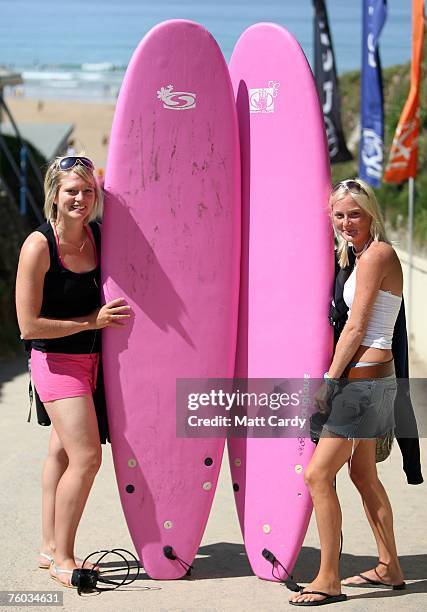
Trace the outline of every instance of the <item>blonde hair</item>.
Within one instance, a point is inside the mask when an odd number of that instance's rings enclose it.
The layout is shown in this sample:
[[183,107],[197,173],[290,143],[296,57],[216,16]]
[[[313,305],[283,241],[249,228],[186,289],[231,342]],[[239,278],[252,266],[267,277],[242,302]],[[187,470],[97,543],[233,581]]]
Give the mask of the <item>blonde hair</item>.
[[[44,181],[44,192],[45,196],[44,211],[45,218],[54,223],[57,219],[57,207],[56,200],[62,179],[66,177],[72,172],[78,175],[85,181],[93,184],[95,191],[95,201],[94,206],[89,216],[84,223],[87,223],[101,217],[103,210],[103,193],[92,171],[84,165],[77,162],[70,170],[62,170],[60,167],[61,160],[68,156],[58,157],[48,166]],[[74,157],[81,157],[77,155]]]
[[[334,186],[329,199],[329,206],[331,217],[333,212],[333,206],[339,201],[343,199],[350,194],[353,199],[371,218],[370,233],[372,240],[391,244],[386,234],[384,222],[379,205],[373,190],[366,182],[359,178],[341,181]],[[343,268],[349,265],[348,250],[348,242],[336,231],[335,224],[334,230],[338,244],[337,250],[339,266]]]

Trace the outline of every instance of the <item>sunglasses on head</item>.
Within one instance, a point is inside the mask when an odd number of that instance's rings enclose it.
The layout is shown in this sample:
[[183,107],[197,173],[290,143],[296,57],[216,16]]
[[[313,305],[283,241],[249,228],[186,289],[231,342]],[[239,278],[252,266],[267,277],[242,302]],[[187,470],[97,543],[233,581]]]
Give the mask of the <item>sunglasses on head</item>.
[[334,186],[332,190],[332,193],[336,192],[339,188],[344,188],[350,191],[353,191],[357,193],[362,193],[367,196],[369,197],[367,192],[366,191],[357,181],[352,179],[348,179],[348,180],[341,181]]
[[69,170],[76,166],[78,164],[82,165],[91,171],[95,170],[94,169],[94,165],[92,161],[87,157],[75,156],[69,156],[62,158],[59,162],[59,168],[64,171]]

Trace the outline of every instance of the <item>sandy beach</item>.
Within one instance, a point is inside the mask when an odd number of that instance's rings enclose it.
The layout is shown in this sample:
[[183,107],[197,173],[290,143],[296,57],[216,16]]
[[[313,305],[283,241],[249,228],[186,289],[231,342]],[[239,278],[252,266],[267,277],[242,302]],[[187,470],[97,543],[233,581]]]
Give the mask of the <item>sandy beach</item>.
[[[50,579],[46,570],[37,569],[36,560],[40,537],[40,475],[42,462],[46,452],[49,430],[26,421],[28,406],[27,392],[28,378],[22,359],[0,364],[0,407],[3,425],[0,483],[2,494],[2,553],[0,562],[3,590],[14,591],[44,590],[63,593],[66,612],[91,609],[106,612],[145,610],[168,612],[225,612],[268,611],[287,608],[290,592],[283,585],[259,580],[253,575],[246,557],[235,510],[227,459],[225,457],[210,519],[196,560],[192,577],[176,581],[151,581],[144,572],[132,585],[117,591],[81,597],[73,590],[60,588]],[[425,527],[427,521],[426,484],[411,486],[407,484],[401,466],[401,453],[396,445],[389,459],[378,467],[380,476],[390,496],[395,514],[395,528],[401,562],[408,584],[407,591],[385,591],[378,589],[345,589],[349,599],[342,608],[349,611],[374,612],[385,609],[418,612],[427,608],[427,561]],[[103,464],[95,482],[79,529],[76,549],[80,556],[99,549],[121,547],[133,550],[119,501],[110,449],[108,445],[104,450]],[[344,541],[341,570],[343,576],[361,572],[375,565],[375,545],[357,493],[343,468],[338,476],[337,489],[342,504]],[[319,545],[313,517],[294,572],[296,580],[306,584],[313,576],[319,563]],[[426,366],[420,362],[412,364],[412,376],[427,377]],[[424,476],[427,475],[427,439],[422,444]],[[284,520],[290,509],[283,508]]]
[[73,139],[75,148],[77,152],[83,151],[92,158],[97,168],[105,168],[107,158],[108,144],[115,106],[114,104],[60,100],[40,100],[29,98],[22,98],[9,96],[6,101],[17,123],[69,123],[74,125]]

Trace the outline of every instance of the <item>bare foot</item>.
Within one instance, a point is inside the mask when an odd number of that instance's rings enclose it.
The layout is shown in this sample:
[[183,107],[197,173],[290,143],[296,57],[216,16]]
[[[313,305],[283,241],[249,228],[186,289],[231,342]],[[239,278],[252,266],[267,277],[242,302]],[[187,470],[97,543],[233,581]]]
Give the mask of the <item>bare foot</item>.
[[[99,571],[100,567],[101,566],[93,564],[89,561],[85,561],[84,566],[85,569],[94,569],[98,571]],[[75,557],[75,562],[78,568],[82,568],[84,559],[78,558],[80,557]]]

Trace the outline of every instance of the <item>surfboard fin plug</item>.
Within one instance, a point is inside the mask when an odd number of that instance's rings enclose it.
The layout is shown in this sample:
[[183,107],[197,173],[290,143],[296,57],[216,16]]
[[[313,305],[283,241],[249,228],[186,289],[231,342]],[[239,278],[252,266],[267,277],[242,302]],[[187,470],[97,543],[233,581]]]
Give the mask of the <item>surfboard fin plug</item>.
[[167,559],[174,560],[178,559],[177,558],[175,554],[173,552],[173,548],[170,546],[167,545],[163,547],[163,551],[164,555]]
[[181,559],[174,553],[172,546],[168,545],[167,545],[163,547],[163,553],[166,558],[172,560],[177,560],[184,569],[186,569],[186,575],[189,576],[191,575],[191,570],[194,569],[193,566]]
[[[272,564],[272,575],[275,579],[279,580],[290,590],[295,592],[299,592],[304,589],[294,581],[293,577],[284,566],[276,557],[272,552],[265,548],[264,548],[262,552],[262,556],[268,561]],[[283,568],[288,578],[284,580],[278,576],[275,575],[274,571],[276,567],[276,564]]]
[[264,558],[272,563],[272,564],[276,562],[276,558],[267,548],[263,549],[262,554]]

